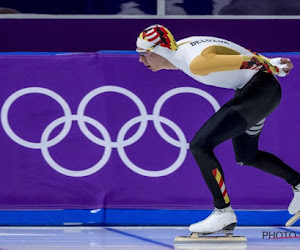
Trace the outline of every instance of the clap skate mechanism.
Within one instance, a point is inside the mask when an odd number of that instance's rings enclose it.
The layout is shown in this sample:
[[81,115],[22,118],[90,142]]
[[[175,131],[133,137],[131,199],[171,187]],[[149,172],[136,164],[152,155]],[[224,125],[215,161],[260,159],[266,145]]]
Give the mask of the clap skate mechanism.
[[300,211],[298,211],[295,215],[288,220],[285,225],[287,226],[285,227],[290,227],[291,226],[295,223],[300,219]]
[[[247,238],[243,236],[235,236],[234,237],[233,232],[234,227],[235,229],[236,223],[229,225],[223,229],[219,231],[210,233],[198,233],[194,232],[189,236],[178,236],[173,240],[177,243],[185,243],[190,242],[197,243],[218,242],[246,242]],[[221,234],[226,234],[224,235],[219,235]]]

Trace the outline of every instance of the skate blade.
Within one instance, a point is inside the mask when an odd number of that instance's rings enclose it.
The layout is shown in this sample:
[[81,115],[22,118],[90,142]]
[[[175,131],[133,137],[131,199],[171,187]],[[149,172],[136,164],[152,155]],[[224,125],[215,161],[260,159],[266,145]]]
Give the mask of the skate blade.
[[300,219],[300,211],[298,211],[295,215],[288,220],[285,225],[286,227],[290,227],[291,226],[295,223]]
[[247,242],[247,238],[243,236],[179,236],[174,239],[174,242],[181,243],[189,243],[187,242],[195,243],[199,243],[218,242]]
[[213,241],[215,242],[175,242],[174,245],[174,250],[221,250],[246,250],[247,248],[247,242],[217,242]]

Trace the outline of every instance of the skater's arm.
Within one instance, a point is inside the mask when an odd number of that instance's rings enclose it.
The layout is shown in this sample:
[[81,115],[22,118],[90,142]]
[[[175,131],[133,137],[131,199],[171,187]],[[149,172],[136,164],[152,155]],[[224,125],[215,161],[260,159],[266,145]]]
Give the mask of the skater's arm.
[[197,75],[201,75],[203,76],[213,72],[232,70],[236,70],[240,69],[243,59],[241,55],[237,52],[231,49],[225,47],[219,46],[210,46],[202,51],[200,55],[194,58],[190,64],[190,69],[193,74]]
[[[190,65],[190,69],[193,74],[199,75],[203,76],[213,72],[236,70],[248,69],[253,70],[260,70],[269,73],[282,76],[286,75],[289,71],[291,65],[287,65],[287,63],[292,63],[285,58],[277,58],[269,60],[269,59],[265,57],[258,54],[246,55],[242,55],[235,51],[231,49],[225,47],[219,46],[211,46],[203,50],[201,54],[195,58],[193,60]],[[280,60],[285,59],[283,62]],[[272,65],[275,64],[276,66]]]

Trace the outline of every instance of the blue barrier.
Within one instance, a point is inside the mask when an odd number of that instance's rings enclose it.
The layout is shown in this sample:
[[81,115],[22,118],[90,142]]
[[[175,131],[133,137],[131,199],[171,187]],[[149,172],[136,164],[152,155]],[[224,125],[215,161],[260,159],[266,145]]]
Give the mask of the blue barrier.
[[[212,212],[209,210],[155,210],[115,209],[75,210],[52,210],[30,211],[0,211],[0,226],[74,226],[78,225],[85,226],[186,226],[203,219],[207,217]],[[238,226],[283,226],[285,223],[291,216],[286,210],[235,210],[238,218]],[[294,225],[296,226],[300,226],[300,220]]]

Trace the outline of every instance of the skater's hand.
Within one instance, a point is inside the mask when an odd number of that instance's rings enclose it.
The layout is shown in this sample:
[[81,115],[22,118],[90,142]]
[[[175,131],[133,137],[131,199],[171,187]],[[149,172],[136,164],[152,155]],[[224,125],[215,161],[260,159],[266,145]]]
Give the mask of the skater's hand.
[[289,74],[290,70],[293,68],[293,64],[289,58],[281,58],[281,60],[280,60],[282,64],[284,64],[288,67],[284,68],[283,67],[283,71],[287,74]]
[[273,58],[269,60],[269,64],[270,62],[276,69],[277,73],[274,74],[283,77],[287,75],[293,67],[293,65],[290,59],[288,58],[284,58],[276,57],[278,58]]

